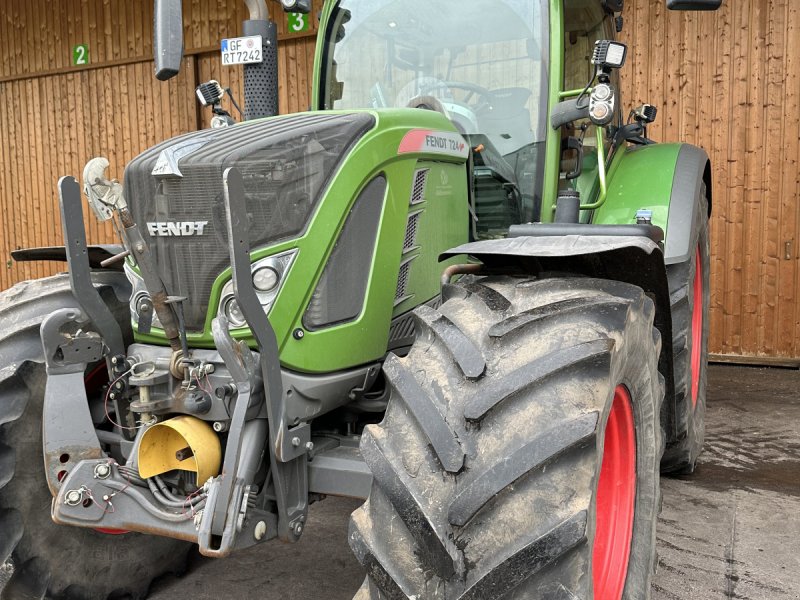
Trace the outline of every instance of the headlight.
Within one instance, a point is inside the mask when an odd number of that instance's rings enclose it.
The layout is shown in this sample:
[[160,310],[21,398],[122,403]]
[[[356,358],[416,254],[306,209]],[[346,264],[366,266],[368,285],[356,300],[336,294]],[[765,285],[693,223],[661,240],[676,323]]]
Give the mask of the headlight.
[[274,289],[279,284],[280,277],[277,271],[271,267],[264,267],[255,271],[253,275],[253,282],[254,286],[257,291],[268,292]]
[[145,287],[144,282],[140,275],[134,271],[126,261],[124,264],[124,271],[132,286],[131,298],[129,304],[130,305],[131,317],[134,326],[138,325],[139,320],[139,316],[149,303],[149,310],[152,317],[151,326],[161,329],[162,326],[152,307],[152,302],[148,293]]
[[[253,263],[251,269],[253,280],[253,287],[266,315],[271,307],[284,282],[287,273],[297,253],[297,249],[265,258]],[[246,321],[234,297],[232,281],[228,281],[223,288],[218,310],[218,314],[226,316],[232,328],[240,328],[246,326]]]
[[243,327],[247,323],[235,298],[229,297],[226,301],[224,307],[224,312],[230,324],[234,327]]

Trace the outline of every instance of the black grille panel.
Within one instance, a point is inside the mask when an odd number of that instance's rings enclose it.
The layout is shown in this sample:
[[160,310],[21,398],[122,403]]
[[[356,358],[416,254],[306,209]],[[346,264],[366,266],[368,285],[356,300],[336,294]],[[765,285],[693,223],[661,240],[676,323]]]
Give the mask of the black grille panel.
[[403,252],[404,254],[415,247],[419,220],[422,211],[419,211],[410,215],[408,219],[407,227],[404,241]]
[[398,280],[395,297],[395,305],[403,301],[407,296],[408,277],[409,278],[411,264],[416,257],[414,257],[401,264],[398,276]]
[[[244,177],[251,247],[256,248],[297,236],[303,231],[322,195],[324,188],[351,147],[374,123],[374,118],[366,113],[335,115],[321,113],[314,115],[300,115],[238,125],[230,128],[198,132],[174,139],[153,148],[133,160],[126,170],[125,183],[126,197],[143,234],[153,250],[159,272],[170,294],[187,297],[184,307],[187,329],[202,331],[208,309],[209,297],[214,280],[229,264],[222,178],[225,169],[235,165]],[[206,222],[202,236],[174,237],[151,236],[147,223]],[[166,165],[166,174],[155,176],[151,173],[156,165]],[[172,155],[172,164],[163,160]]]
[[424,194],[430,169],[420,169],[415,172],[414,179],[410,201],[410,205],[419,204],[425,200]]

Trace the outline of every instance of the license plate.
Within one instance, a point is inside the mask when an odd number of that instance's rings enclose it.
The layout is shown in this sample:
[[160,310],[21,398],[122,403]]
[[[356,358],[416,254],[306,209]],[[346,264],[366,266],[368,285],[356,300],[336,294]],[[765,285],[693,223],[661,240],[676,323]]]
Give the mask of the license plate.
[[221,47],[222,65],[233,65],[253,63],[260,63],[263,61],[262,50],[262,35],[226,39],[222,40]]

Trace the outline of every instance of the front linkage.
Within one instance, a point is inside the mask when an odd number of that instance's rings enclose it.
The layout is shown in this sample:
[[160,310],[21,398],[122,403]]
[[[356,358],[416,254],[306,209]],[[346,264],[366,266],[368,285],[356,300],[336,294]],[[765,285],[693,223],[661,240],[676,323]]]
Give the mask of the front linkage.
[[[132,344],[126,356],[122,330],[92,284],[78,183],[71,176],[60,179],[59,190],[72,291],[81,308],[57,310],[44,321],[41,331],[48,377],[44,405],[44,439],[47,479],[54,499],[51,515],[56,523],[110,530],[130,530],[197,542],[203,555],[218,557],[275,537],[293,543],[303,532],[308,506],[308,460],[313,448],[308,423],[289,428],[275,333],[259,305],[251,277],[243,178],[234,168],[224,173],[226,218],[235,297],[259,347],[256,357],[244,343],[232,339],[225,316],[214,318],[212,328],[217,351],[188,351],[182,324],[179,298],[169,298],[155,308],[163,323],[173,319],[178,325],[170,349]],[[146,477],[140,469],[139,452],[146,433],[158,423],[155,415],[174,413],[207,415],[220,412],[220,420],[214,422],[214,432],[228,432],[220,474],[201,480],[207,471],[196,456],[197,477],[192,494],[180,498],[160,476]],[[115,415],[129,414],[128,422],[116,425],[127,434],[118,439],[125,462],[104,455],[89,411],[84,376],[89,366],[105,358],[110,383],[104,402],[106,415],[111,400]],[[124,219],[126,254],[134,257],[142,272],[157,278],[147,247],[132,220]],[[191,446],[176,449],[176,461],[192,458]],[[265,463],[269,473],[261,490],[254,483]],[[150,285],[153,299],[164,285],[158,281]],[[210,427],[199,420],[188,430],[198,436],[195,426]],[[90,321],[98,333],[84,331]]]

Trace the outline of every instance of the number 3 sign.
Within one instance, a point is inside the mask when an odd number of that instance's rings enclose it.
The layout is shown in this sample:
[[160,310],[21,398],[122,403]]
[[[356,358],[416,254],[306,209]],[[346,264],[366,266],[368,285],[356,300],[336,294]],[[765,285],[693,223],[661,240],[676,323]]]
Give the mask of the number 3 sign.
[[300,13],[287,13],[288,21],[288,33],[299,33],[307,31],[310,29],[310,20],[309,15]]

